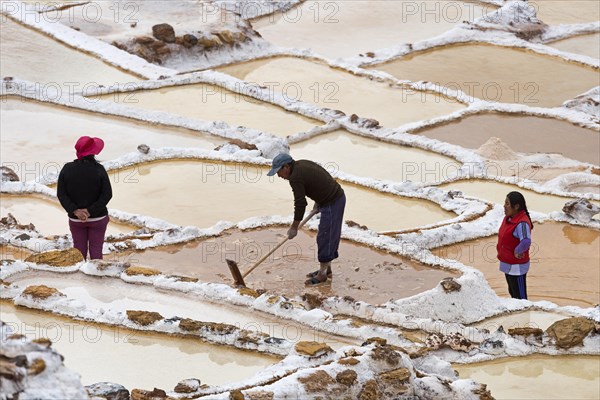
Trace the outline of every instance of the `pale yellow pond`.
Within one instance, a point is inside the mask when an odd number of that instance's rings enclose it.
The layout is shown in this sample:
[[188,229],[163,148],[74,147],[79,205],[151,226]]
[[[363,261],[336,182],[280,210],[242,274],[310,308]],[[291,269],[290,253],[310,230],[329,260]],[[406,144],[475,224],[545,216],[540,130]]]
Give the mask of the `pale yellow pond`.
[[[109,206],[121,210],[149,215],[185,226],[190,225],[207,228],[222,220],[236,222],[252,217],[276,215],[291,215],[293,211],[293,195],[288,182],[276,177],[266,177],[267,168],[248,164],[222,164],[215,162],[183,161],[173,161],[142,165],[110,174],[130,177],[125,181],[113,182],[113,198]],[[431,202],[386,194],[341,182],[347,196],[347,203],[344,219],[350,219],[365,225],[374,230],[393,230],[411,228],[437,222],[456,216]]]
[[109,86],[119,83],[131,82],[141,80],[134,75],[123,72],[117,68],[109,65],[98,59],[76,50],[31,29],[20,25],[3,16],[0,20],[0,45],[2,49],[0,57],[0,76],[5,77],[9,76],[37,83],[41,93],[41,97],[50,99],[59,98],[68,100],[73,91],[80,91],[88,87],[101,85]]
[[76,158],[74,146],[80,136],[86,135],[103,138],[105,145],[103,151],[97,156],[97,160],[112,160],[131,152],[137,153],[137,145],[146,144],[152,149],[167,147],[198,147],[209,151],[226,141],[221,138],[183,129],[171,128],[136,122],[122,118],[113,118],[103,115],[29,101],[22,101],[18,98],[8,97],[0,100],[2,143],[0,154],[4,166],[11,167],[22,181],[32,180],[39,177],[57,174],[65,163],[72,161]]
[[[20,224],[25,224],[33,223],[36,229],[45,236],[70,234],[68,217],[66,212],[60,205],[58,200],[54,201],[32,196],[20,196],[8,195],[4,193],[0,195],[1,200],[0,205],[0,216],[5,217],[9,212],[15,217]],[[119,223],[113,219],[108,225],[106,234],[128,233],[139,228],[125,224]]]
[[467,98],[471,96],[486,101],[523,104],[535,107],[556,107],[568,100],[598,85],[600,77],[599,71],[592,68],[553,57],[522,50],[482,44],[471,44],[467,45],[453,45],[417,53],[400,59],[370,67],[371,68],[387,72],[400,79],[415,81],[429,81],[452,90],[462,90]]
[[314,127],[322,124],[322,122],[314,120],[262,101],[237,93],[229,91],[218,86],[206,84],[196,84],[191,85],[136,92],[105,95],[100,97],[104,100],[113,101],[128,106],[150,110],[162,111],[191,118],[212,121],[224,121],[232,127],[243,126],[267,132],[275,135],[284,137],[291,134],[310,130]]
[[278,362],[279,358],[262,354],[238,350],[230,347],[208,344],[197,339],[185,338],[127,330],[122,328],[99,325],[69,319],[15,306],[6,302],[0,302],[0,318],[18,333],[22,334],[31,339],[47,338],[52,341],[52,348],[64,356],[64,363],[66,367],[80,374],[82,385],[88,385],[99,382],[116,382],[131,390],[135,388],[150,390],[156,387],[171,391],[179,381],[193,377],[200,379],[203,384],[220,385],[249,378],[268,366]]
[[582,35],[549,43],[547,43],[548,46],[567,52],[584,55],[598,59],[600,56],[600,33],[592,34]]
[[544,23],[553,25],[558,24],[571,24],[593,22],[600,20],[600,3],[594,0],[533,0],[528,3],[536,10],[538,19],[541,19]]
[[[126,283],[117,278],[108,280],[106,278],[89,276],[81,273],[68,275],[37,271],[33,273],[23,273],[9,277],[9,281],[23,288],[32,285],[44,285],[58,289],[70,299],[76,299],[85,304],[87,308],[94,310],[102,309],[125,313],[129,310],[140,310],[159,313],[167,319],[175,316],[202,321],[229,324],[248,331],[264,333],[268,335],[294,342],[301,341],[309,341],[326,342],[335,348],[353,344],[359,345],[358,340],[339,337],[290,320],[281,320],[267,314],[259,313],[248,313],[246,308],[210,303],[201,298],[175,291],[158,290],[153,287]],[[112,290],[106,291],[107,283]]]
[[358,176],[389,180],[399,182],[403,181],[424,182],[440,182],[460,169],[461,164],[452,158],[435,153],[411,147],[406,147],[351,134],[349,131],[340,130],[322,135],[291,145],[291,153],[295,158],[316,160],[331,169],[338,170]]
[[465,20],[472,21],[492,11],[497,7],[471,2],[454,1],[418,2],[402,0],[395,1],[373,0],[343,0],[341,1],[307,1],[292,9],[259,18],[252,22],[254,29],[258,30],[266,40],[279,46],[299,48],[309,48],[321,55],[333,58],[355,56],[361,53],[435,37],[451,29]]
[[465,107],[453,99],[442,97],[437,93],[418,92],[405,88],[392,88],[386,83],[373,81],[341,70],[337,70],[316,62],[288,57],[281,57],[255,61],[219,68],[220,71],[246,81],[260,84],[269,87],[273,92],[282,94],[288,101],[299,100],[309,103],[315,103],[321,107],[340,110],[348,115],[355,114],[364,118],[375,118],[383,126],[391,128],[410,122],[429,119],[450,113]]
[[523,312],[518,312],[490,318],[471,325],[476,327],[486,329],[492,334],[502,327],[506,333],[509,329],[520,328],[538,328],[544,330],[544,331],[555,322],[568,318],[569,316],[543,311],[527,311]]
[[[565,203],[574,199],[547,194],[542,194],[513,185],[493,181],[471,180],[469,181],[459,181],[439,186],[448,190],[458,190],[463,192],[465,196],[475,197],[492,203],[503,204],[507,194],[512,191],[519,191],[524,195],[527,205],[529,211],[535,211],[543,213],[549,213],[555,211],[561,211]],[[594,203],[599,204],[595,200]],[[598,218],[597,214],[594,218]]]
[[453,368],[458,371],[460,379],[472,379],[478,382],[486,384],[494,399],[503,400],[525,399],[529,400],[552,399],[586,399],[595,400],[600,398],[600,356],[558,356],[534,355],[518,358],[510,357],[487,362],[465,365],[453,364]]

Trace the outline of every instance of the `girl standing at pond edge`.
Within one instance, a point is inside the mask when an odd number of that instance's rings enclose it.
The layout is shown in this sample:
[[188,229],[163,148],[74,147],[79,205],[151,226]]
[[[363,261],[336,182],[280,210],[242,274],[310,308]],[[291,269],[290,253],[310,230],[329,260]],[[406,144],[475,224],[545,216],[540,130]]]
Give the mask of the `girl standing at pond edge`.
[[508,285],[509,292],[512,298],[521,299],[527,299],[526,276],[530,266],[529,249],[531,245],[531,232],[533,225],[527,209],[526,203],[523,195],[519,192],[514,191],[509,193],[505,200],[504,206],[505,216],[499,229],[497,249],[500,262],[500,271],[504,272]]

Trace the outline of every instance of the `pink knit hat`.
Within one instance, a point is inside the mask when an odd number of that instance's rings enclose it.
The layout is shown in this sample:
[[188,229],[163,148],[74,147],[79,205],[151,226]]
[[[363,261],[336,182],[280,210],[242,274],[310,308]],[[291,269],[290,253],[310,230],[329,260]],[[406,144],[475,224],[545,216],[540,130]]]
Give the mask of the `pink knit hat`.
[[86,156],[91,155],[95,155],[99,154],[102,150],[104,146],[104,142],[102,139],[94,137],[94,138],[87,136],[80,137],[75,145],[76,153],[78,159],[81,159]]

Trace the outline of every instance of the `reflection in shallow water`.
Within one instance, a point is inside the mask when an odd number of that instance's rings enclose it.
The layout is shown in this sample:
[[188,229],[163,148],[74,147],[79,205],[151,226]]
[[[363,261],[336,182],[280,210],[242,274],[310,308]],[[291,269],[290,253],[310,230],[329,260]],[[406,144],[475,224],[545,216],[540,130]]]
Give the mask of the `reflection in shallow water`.
[[524,104],[537,107],[559,106],[565,101],[587,91],[598,84],[599,72],[590,67],[568,62],[559,58],[541,55],[517,49],[481,44],[454,45],[421,52],[401,59],[374,66],[371,68],[387,72],[400,79],[407,79],[413,81],[428,81],[447,87],[452,90],[460,89],[468,96],[472,96],[487,101]]
[[461,164],[451,158],[416,148],[400,146],[355,135],[343,130],[339,130],[312,138],[292,145],[292,155],[298,159],[308,159],[315,160],[330,167],[358,176],[396,181],[431,182],[440,182],[460,170]]
[[[26,224],[33,223],[36,229],[42,234],[47,236],[52,235],[59,235],[70,234],[67,214],[57,201],[55,202],[32,196],[17,196],[1,194],[1,198],[0,215],[3,217],[10,213],[15,217],[20,224]],[[117,222],[113,219],[109,224],[107,230],[107,235],[122,233],[128,233],[139,228]]]
[[81,374],[83,384],[88,385],[98,382],[117,382],[129,389],[140,388],[151,390],[155,387],[171,390],[181,380],[192,377],[199,378],[203,383],[218,385],[241,380],[252,376],[268,366],[279,360],[275,357],[237,350],[228,347],[207,344],[195,339],[186,339],[163,335],[158,335],[87,323],[54,316],[23,308],[16,308],[10,303],[0,302],[0,318],[20,333],[30,338],[49,338],[53,343],[52,347],[65,357],[64,363],[69,368]]
[[584,55],[598,59],[600,56],[600,33],[595,33],[597,34],[582,35],[549,43],[547,45],[554,48],[567,52]]
[[[327,296],[349,296],[373,304],[383,303],[391,299],[405,298],[435,287],[443,278],[457,275],[452,272],[432,268],[405,258],[342,240],[339,251],[340,257],[332,263],[333,277],[329,284],[312,289],[304,288],[305,274],[315,270],[318,265],[316,254],[315,231],[300,231],[297,237],[285,244],[244,279],[251,288],[264,288],[270,291],[288,296],[301,296],[307,291],[314,291]],[[245,271],[280,241],[287,228],[283,226],[249,231],[231,231],[221,237],[179,245],[167,246],[136,252],[117,253],[106,257],[157,268],[163,272],[197,277],[203,281],[234,283],[225,262],[226,258],[236,260],[241,271]]]
[[75,159],[74,145],[79,137],[85,134],[101,137],[105,143],[104,151],[97,157],[100,161],[115,159],[129,152],[136,152],[137,145],[146,144],[152,149],[160,147],[198,147],[210,150],[225,141],[216,137],[182,129],[155,126],[119,118],[112,118],[102,115],[18,99],[5,98],[0,101],[0,108],[2,115],[0,126],[2,134],[2,148],[0,152],[4,165],[12,167],[22,180],[31,180],[41,175],[57,174],[65,163]]
[[488,362],[466,365],[453,364],[453,368],[458,371],[461,379],[472,379],[478,382],[486,384],[492,395],[496,399],[600,399],[600,356],[554,356],[536,355],[517,358],[500,359]]
[[[441,0],[434,3],[408,1],[362,0],[327,2],[310,0],[293,9],[259,18],[252,22],[253,27],[268,41],[279,46],[311,49],[317,53],[331,58],[355,56],[361,53],[412,42],[434,37],[445,32],[465,20],[471,21],[495,10],[494,6],[466,2]],[[364,16],[368,9],[368,17]]]
[[497,137],[514,151],[525,153],[557,153],[575,160],[591,163],[596,165],[600,164],[600,153],[598,146],[600,139],[599,132],[579,127],[568,122],[550,118],[545,118],[514,114],[489,113],[465,117],[457,121],[418,131],[418,134],[472,149],[477,149],[488,141],[490,137]]
[[[571,305],[589,307],[600,303],[600,271],[597,266],[600,255],[600,231],[561,223],[548,222],[541,224],[535,224],[532,233],[531,268],[527,276],[527,288],[529,299],[533,301],[548,300],[562,306]],[[472,266],[483,272],[489,284],[499,296],[508,297],[507,284],[503,273],[499,271],[496,249],[497,235],[440,248],[432,251],[435,255],[445,258],[455,259],[466,265]]]
[[344,72],[316,62],[288,57],[278,57],[219,68],[220,71],[246,81],[260,84],[268,87],[291,101],[296,100],[317,104],[322,107],[341,110],[348,115],[355,114],[364,118],[375,118],[383,126],[392,128],[410,122],[434,118],[464,108],[464,106],[455,100],[442,97],[437,93],[417,92],[404,88],[391,88],[388,83],[378,82]]
[[[251,217],[275,215],[289,215],[293,213],[293,195],[288,183],[280,178],[266,176],[267,167],[244,164],[224,164],[216,162],[184,161],[171,161],[141,165],[112,173],[113,191],[112,208],[153,216],[184,226],[211,227],[220,220],[238,222]],[[384,194],[341,182],[347,197],[345,218],[364,224],[375,230],[391,230],[411,228],[441,221],[456,216],[434,203]],[[114,182],[116,175],[129,177]]]
[[195,319],[200,321],[230,324],[239,328],[255,332],[259,331],[272,336],[292,341],[325,341],[336,349],[349,344],[360,344],[355,341],[331,335],[326,332],[314,330],[310,327],[286,320],[281,320],[262,313],[248,313],[245,308],[210,303],[194,297],[177,292],[156,290],[154,287],[129,284],[117,279],[110,279],[110,291],[106,291],[107,279],[80,274],[66,275],[37,271],[33,273],[25,273],[14,276],[8,280],[22,287],[42,284],[58,289],[70,299],[76,299],[82,302],[90,309],[101,309],[124,313],[128,310],[140,310],[157,312],[166,318],[178,317]]
[[307,131],[318,125],[323,125],[320,121],[314,120],[286,110],[277,106],[237,93],[229,91],[218,86],[206,84],[196,84],[152,90],[138,91],[130,93],[111,94],[99,97],[104,100],[111,101],[146,110],[156,110],[202,120],[215,121],[224,121],[232,127],[243,126],[264,131],[282,137],[300,132]]
[[[105,63],[100,60],[75,50],[31,29],[20,25],[3,16],[0,22],[0,45],[2,49],[0,59],[1,69],[0,73],[1,77],[10,76],[42,84],[42,95],[51,99],[63,97],[67,100],[69,91],[80,91],[87,87],[102,85],[109,86],[119,83],[138,81],[139,79]],[[59,92],[54,95],[56,88]]]

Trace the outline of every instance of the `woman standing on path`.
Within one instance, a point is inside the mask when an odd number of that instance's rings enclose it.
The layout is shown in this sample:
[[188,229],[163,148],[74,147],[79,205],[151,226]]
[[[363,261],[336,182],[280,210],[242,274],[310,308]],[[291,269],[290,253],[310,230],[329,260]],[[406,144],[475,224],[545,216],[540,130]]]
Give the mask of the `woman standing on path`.
[[510,192],[506,197],[504,205],[505,217],[499,230],[497,249],[500,262],[500,271],[504,272],[508,284],[509,292],[512,298],[523,299],[527,299],[526,276],[530,266],[529,250],[531,243],[531,231],[533,227],[526,204],[524,197],[520,192]]
[[59,175],[57,190],[57,195],[62,206],[68,212],[70,229],[73,239],[74,247],[78,249],[87,261],[88,247],[90,259],[102,259],[102,251],[105,233],[109,220],[107,205],[112,196],[112,188],[105,168],[97,162],[94,156],[100,153],[104,146],[103,139],[81,136],[75,146],[77,160],[66,164],[62,169]]

